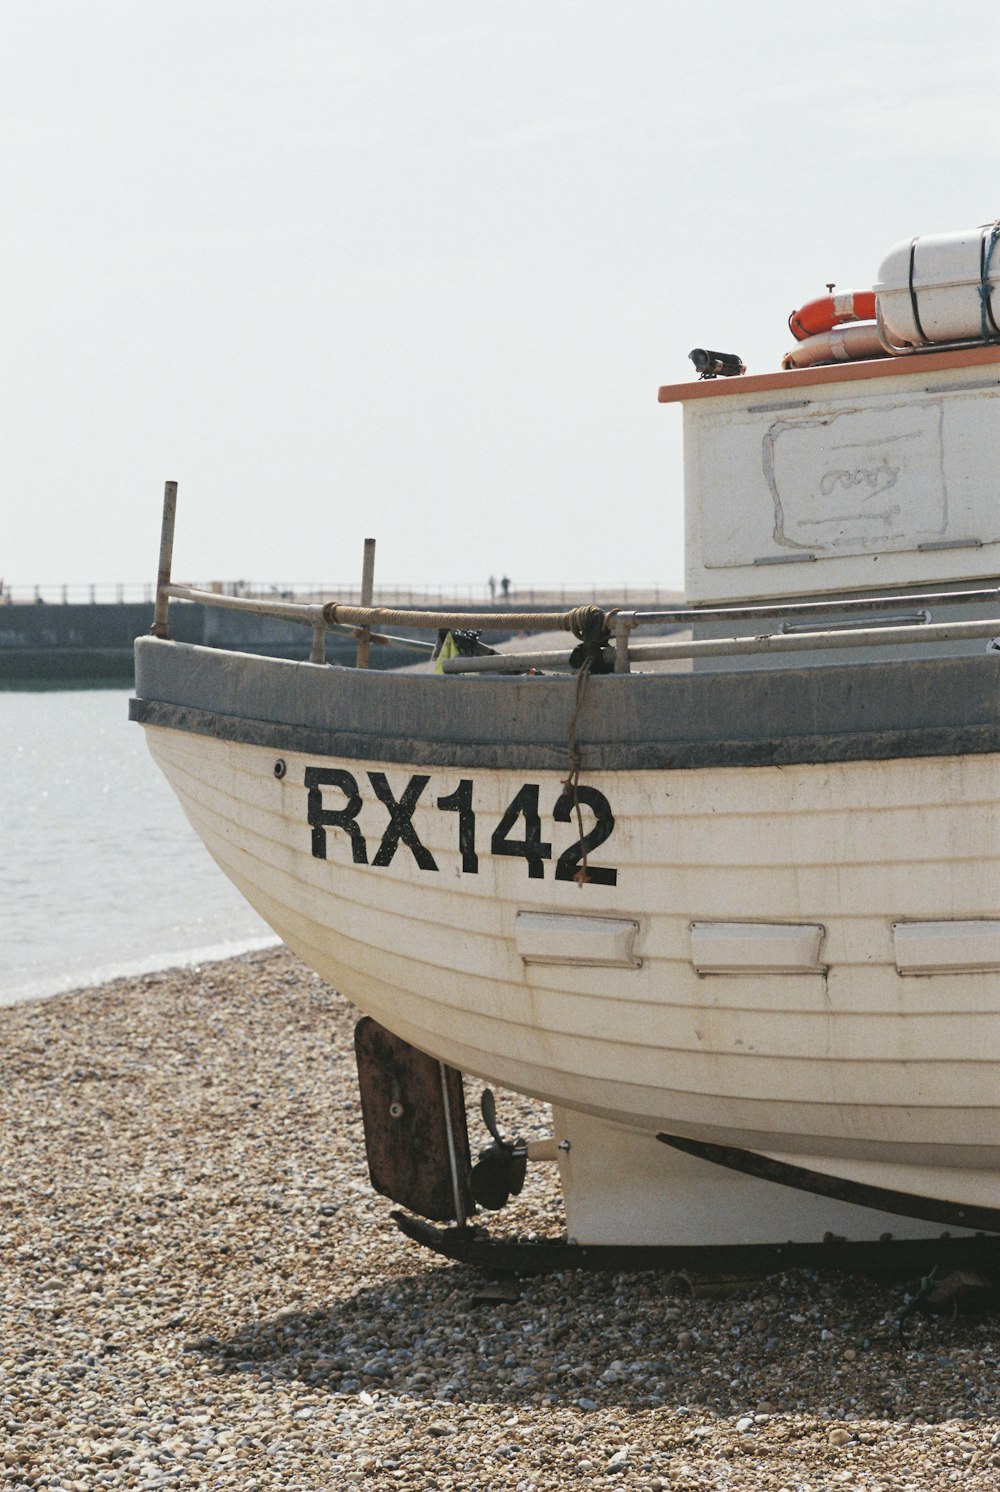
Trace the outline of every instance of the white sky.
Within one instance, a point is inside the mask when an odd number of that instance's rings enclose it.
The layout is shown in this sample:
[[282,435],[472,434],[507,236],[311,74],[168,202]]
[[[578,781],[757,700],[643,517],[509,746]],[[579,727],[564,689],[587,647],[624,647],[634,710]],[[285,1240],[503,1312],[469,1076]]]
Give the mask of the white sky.
[[153,579],[163,479],[180,481],[175,576],[343,581],[359,574],[363,536],[378,538],[377,581],[476,582],[506,572],[516,581],[682,582],[680,413],[656,403],[657,385],[688,378],[693,345],[738,351],[753,372],[776,368],[788,343],[787,314],[833,279],[842,290],[871,284],[886,252],[903,237],[966,228],[1000,215],[995,142],[1000,101],[1000,7],[992,0],[700,0],[72,0],[2,0],[0,7],[0,296],[2,303],[0,575],[14,585]]

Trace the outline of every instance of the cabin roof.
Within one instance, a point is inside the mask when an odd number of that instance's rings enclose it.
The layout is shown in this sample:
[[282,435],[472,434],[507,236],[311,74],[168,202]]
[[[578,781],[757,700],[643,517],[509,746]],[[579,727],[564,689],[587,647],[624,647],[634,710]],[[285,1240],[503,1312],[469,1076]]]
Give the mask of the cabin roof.
[[851,362],[734,378],[692,379],[683,383],[661,386],[658,396],[659,402],[666,403],[810,387],[818,385],[860,381],[923,371],[942,371],[980,365],[1000,364],[1000,345],[988,344],[975,347]]

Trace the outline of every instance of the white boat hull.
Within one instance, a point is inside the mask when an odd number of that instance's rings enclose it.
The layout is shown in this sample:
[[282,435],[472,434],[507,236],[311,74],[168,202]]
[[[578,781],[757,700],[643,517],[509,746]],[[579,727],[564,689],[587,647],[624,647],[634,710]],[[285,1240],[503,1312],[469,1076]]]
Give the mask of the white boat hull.
[[[621,1127],[649,1146],[647,1168],[677,1186],[678,1164],[654,1138],[664,1132],[780,1156],[829,1173],[956,1201],[996,1204],[1000,1130],[996,1077],[1000,972],[991,967],[906,975],[897,968],[899,925],[936,928],[955,919],[987,931],[997,910],[995,870],[1000,827],[1000,755],[587,774],[614,809],[614,832],[589,863],[616,870],[615,885],[553,880],[552,864],[576,836],[574,824],[554,824],[551,809],[564,789],[559,772],[444,768],[283,752],[279,779],[274,749],[149,724],[148,743],[197,831],[221,867],[289,946],[361,1008],[409,1042],[469,1074],[554,1103],[567,1135],[577,1114]],[[363,801],[352,821],[365,842],[368,863],[356,862],[353,830],[324,825],[320,859],[308,807],[307,771],[350,773]],[[538,789],[542,840],[552,851],[534,878],[524,855],[491,854],[490,835],[526,782]],[[391,817],[367,774],[381,772],[397,802],[414,776],[429,777],[408,822],[437,869],[422,869],[404,841],[383,866],[373,863]],[[631,946],[598,945],[618,966],[580,964],[580,918],[636,925]],[[464,780],[473,783],[478,859],[474,875],[463,868],[457,812],[435,806]],[[519,951],[518,915],[550,913],[539,963]],[[811,966],[765,971],[758,964],[786,956],[773,943],[777,928]],[[343,789],[322,787],[323,812],[344,810]],[[724,963],[724,972],[698,973],[698,948]],[[594,1242],[603,1225],[584,1207],[582,1231]],[[646,1207],[646,1234],[663,1232]],[[717,1197],[724,1173],[709,1168]]]

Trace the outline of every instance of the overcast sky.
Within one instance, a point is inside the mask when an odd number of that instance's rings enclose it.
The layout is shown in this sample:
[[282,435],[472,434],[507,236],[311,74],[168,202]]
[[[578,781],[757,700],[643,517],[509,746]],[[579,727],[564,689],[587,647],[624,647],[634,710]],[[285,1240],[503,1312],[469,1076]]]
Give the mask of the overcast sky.
[[483,584],[490,572],[525,581],[682,583],[680,411],[656,404],[657,385],[687,378],[695,344],[739,352],[753,372],[775,369],[788,345],[787,314],[833,279],[841,289],[870,285],[886,252],[903,237],[972,227],[999,215],[1000,7],[992,0],[865,0],[573,0],[1,0],[0,35],[3,350],[0,575],[15,585],[153,579],[163,480],[180,481],[175,575],[183,579],[347,580],[359,574],[364,535],[378,538],[377,580]]

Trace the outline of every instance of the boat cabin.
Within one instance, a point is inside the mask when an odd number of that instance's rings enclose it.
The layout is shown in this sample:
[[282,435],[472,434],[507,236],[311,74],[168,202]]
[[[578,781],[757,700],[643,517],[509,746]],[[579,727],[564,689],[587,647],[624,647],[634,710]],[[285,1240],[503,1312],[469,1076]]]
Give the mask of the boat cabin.
[[[830,614],[823,625],[856,628],[967,620],[986,615],[989,602],[947,598],[1000,575],[1000,506],[996,474],[1000,464],[1000,346],[982,346],[666,386],[658,398],[683,407],[686,534],[686,589],[690,605],[705,609],[759,602],[898,596],[899,612]],[[788,654],[697,659],[696,668],[788,667]],[[708,618],[695,624],[695,637],[750,634],[759,622]],[[928,644],[936,657],[983,649],[982,638]],[[823,649],[796,655],[796,665],[823,666],[836,660]],[[782,630],[813,630],[817,623],[789,617]],[[933,604],[908,605],[908,595],[941,594]],[[859,661],[859,649],[849,649],[850,661]],[[878,648],[886,662],[893,652]]]

